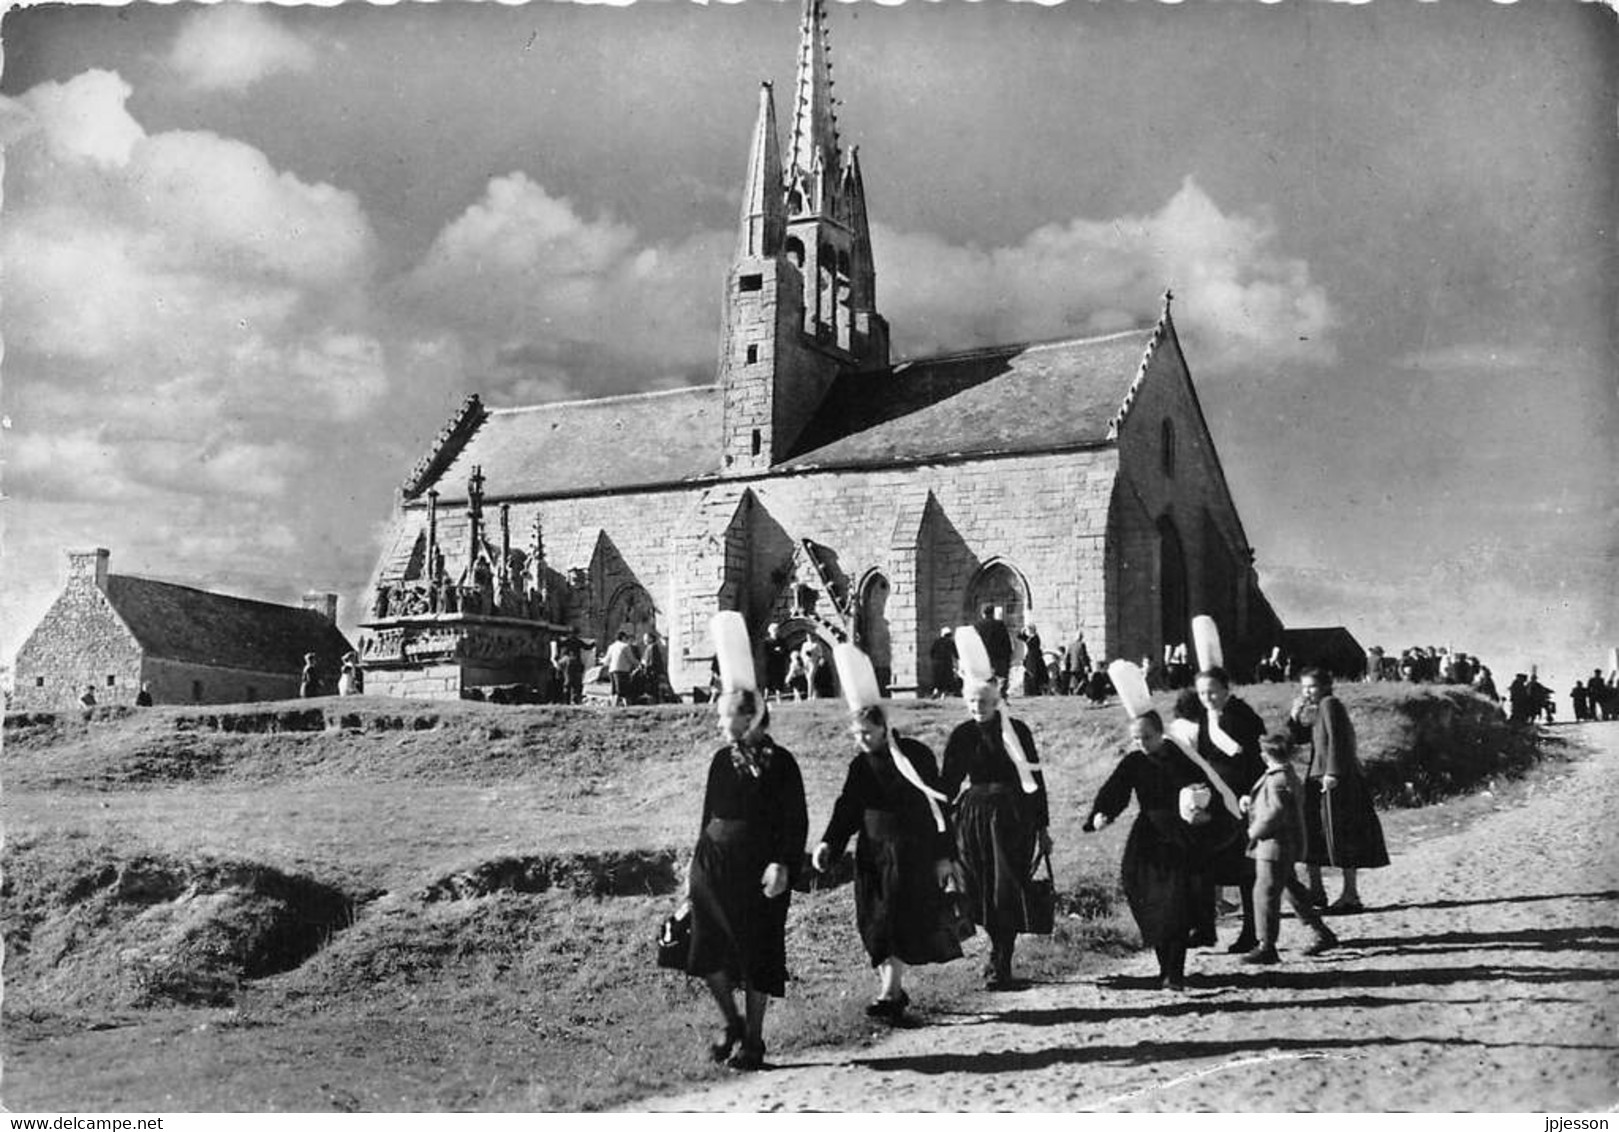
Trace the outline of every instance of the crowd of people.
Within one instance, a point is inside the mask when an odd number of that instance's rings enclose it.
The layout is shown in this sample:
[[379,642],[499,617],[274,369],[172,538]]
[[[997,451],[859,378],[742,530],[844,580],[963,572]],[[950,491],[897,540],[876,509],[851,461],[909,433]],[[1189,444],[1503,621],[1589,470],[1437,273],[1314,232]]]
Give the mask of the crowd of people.
[[[722,1018],[708,1054],[741,1070],[763,1065],[766,1006],[786,989],[786,917],[795,881],[804,869],[831,870],[852,838],[856,927],[878,983],[867,1015],[894,1023],[907,1017],[909,969],[961,958],[963,933],[982,929],[989,941],[982,974],[986,989],[1013,988],[1017,936],[1051,931],[1051,889],[1040,885],[1038,863],[1049,860],[1051,807],[1033,732],[1009,712],[995,643],[968,625],[954,634],[965,719],[952,730],[938,759],[926,745],[896,732],[873,678],[844,671],[866,659],[854,646],[838,644],[834,658],[850,707],[852,757],[823,832],[805,861],[809,818],[799,764],[771,737],[769,703],[752,681],[726,681],[717,702],[721,744],[710,760],[684,908],[691,929],[682,969],[706,981]],[[1358,870],[1388,864],[1382,833],[1356,758],[1354,728],[1326,672],[1302,672],[1298,699],[1272,728],[1236,694],[1225,670],[1214,663],[1195,673],[1168,726],[1151,707],[1144,674],[1130,665],[1140,690],[1121,688],[1131,745],[1094,800],[1082,829],[1104,829],[1135,802],[1139,811],[1123,847],[1122,884],[1144,941],[1159,958],[1158,988],[1183,990],[1188,951],[1215,946],[1217,886],[1235,886],[1241,895],[1242,928],[1228,949],[1249,965],[1277,964],[1280,902],[1285,896],[1311,934],[1304,953],[1320,954],[1338,943],[1322,916],[1361,911]],[[1343,887],[1329,904],[1321,868],[1339,868]],[[1303,776],[1292,766],[1295,748],[1305,751]]]

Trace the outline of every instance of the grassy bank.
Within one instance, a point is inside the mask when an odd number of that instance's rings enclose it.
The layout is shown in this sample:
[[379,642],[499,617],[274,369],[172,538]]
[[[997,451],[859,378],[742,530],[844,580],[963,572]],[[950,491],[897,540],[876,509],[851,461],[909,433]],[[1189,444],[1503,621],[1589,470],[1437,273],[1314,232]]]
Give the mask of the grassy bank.
[[[651,943],[696,832],[702,776],[714,744],[710,712],[699,708],[576,709],[458,704],[421,706],[366,699],[215,710],[169,708],[7,719],[5,762],[6,1105],[194,1109],[501,1109],[598,1107],[714,1075],[700,1055],[711,1012],[695,985],[651,966]],[[1022,954],[1026,973],[1048,978],[1128,951],[1134,932],[1113,893],[1124,828],[1080,835],[1088,804],[1122,748],[1120,711],[1050,698],[1014,704],[1034,730],[1049,769],[1058,881],[1070,913],[1050,940],[1031,941]],[[1465,693],[1357,686],[1344,689],[1374,786],[1385,805],[1425,802],[1531,765],[1535,734],[1508,730],[1488,707]],[[788,950],[795,981],[768,1024],[773,1061],[809,1044],[859,1042],[872,1032],[861,1011],[871,988],[845,885],[795,895]],[[826,818],[850,754],[837,704],[779,706],[774,733],[800,759],[809,796],[813,840]],[[925,971],[916,996],[925,1009],[947,1010],[970,994],[975,961]],[[963,713],[957,703],[901,706],[898,725],[938,750]],[[1286,712],[1288,689],[1243,691],[1268,722]]]

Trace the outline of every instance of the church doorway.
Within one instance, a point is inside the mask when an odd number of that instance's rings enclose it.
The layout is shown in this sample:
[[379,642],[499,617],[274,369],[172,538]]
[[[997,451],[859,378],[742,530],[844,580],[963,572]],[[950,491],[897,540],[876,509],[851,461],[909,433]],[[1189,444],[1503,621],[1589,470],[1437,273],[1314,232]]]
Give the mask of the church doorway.
[[597,651],[604,651],[621,630],[628,633],[637,650],[643,647],[645,633],[656,630],[657,616],[655,604],[645,589],[636,583],[619,587],[609,602]]
[[1158,519],[1159,545],[1159,584],[1162,646],[1187,644],[1190,621],[1188,586],[1183,546],[1173,519],[1167,514]]
[[974,577],[968,587],[964,621],[969,624],[988,616],[993,616],[1004,622],[1014,638],[1025,626],[1029,604],[1028,589],[1021,576],[1006,563],[997,561],[984,565]]
[[872,572],[861,585],[855,630],[855,643],[870,657],[879,685],[886,692],[892,680],[892,642],[886,607],[890,592],[889,580],[881,572]]

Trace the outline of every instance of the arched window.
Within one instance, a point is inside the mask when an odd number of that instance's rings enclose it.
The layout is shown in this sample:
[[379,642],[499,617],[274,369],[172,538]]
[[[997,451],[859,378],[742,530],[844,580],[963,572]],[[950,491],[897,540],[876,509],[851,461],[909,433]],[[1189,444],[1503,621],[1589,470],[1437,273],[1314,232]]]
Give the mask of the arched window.
[[1173,421],[1166,417],[1161,421],[1161,466],[1163,473],[1166,477],[1174,477],[1176,464],[1176,432]]

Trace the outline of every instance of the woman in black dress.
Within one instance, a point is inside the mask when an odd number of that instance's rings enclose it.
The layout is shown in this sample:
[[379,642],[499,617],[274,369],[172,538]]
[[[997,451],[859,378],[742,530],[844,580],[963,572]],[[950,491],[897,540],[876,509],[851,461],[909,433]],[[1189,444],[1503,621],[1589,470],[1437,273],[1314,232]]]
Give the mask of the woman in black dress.
[[1200,859],[1198,831],[1183,818],[1179,804],[1183,787],[1206,782],[1203,774],[1165,735],[1160,715],[1151,710],[1131,720],[1131,736],[1136,748],[1125,755],[1103,786],[1083,827],[1086,831],[1098,831],[1124,811],[1134,793],[1140,810],[1126,841],[1122,866],[1122,884],[1144,943],[1155,950],[1159,966],[1158,986],[1174,990],[1183,990],[1188,935],[1200,919],[1203,879],[1197,866]]
[[[807,810],[801,774],[792,754],[774,744],[768,733],[768,711],[757,692],[745,690],[723,694],[718,702],[720,732],[726,743],[711,760],[702,809],[702,822],[690,869],[691,943],[686,972],[705,979],[723,1017],[724,1033],[710,1045],[710,1056],[740,1069],[757,1069],[764,1063],[762,1028],[769,997],[783,997],[786,982],[785,929],[792,882],[802,860],[807,831]],[[745,1016],[737,1009],[736,989],[744,990]]]
[[[992,948],[984,972],[985,987],[998,990],[1013,987],[1011,968],[1016,933],[1029,930],[1024,898],[1025,885],[1030,876],[1037,846],[1044,854],[1050,852],[1048,799],[1031,733],[1021,721],[1009,721],[1022,752],[1008,753],[1005,743],[998,682],[977,680],[963,689],[971,718],[954,729],[946,744],[941,785],[944,793],[956,802],[956,838],[970,916],[989,936]],[[1023,754],[1024,768],[1013,754]]]
[[937,793],[940,786],[934,755],[923,743],[891,734],[883,708],[873,705],[855,710],[850,729],[860,753],[854,755],[830,820],[811,860],[818,871],[826,872],[852,835],[857,834],[854,881],[857,927],[880,981],[879,996],[866,1008],[869,1016],[898,1022],[910,1000],[902,983],[907,966],[947,962],[963,955],[956,936],[945,928],[942,888],[951,880],[954,839],[938,797],[932,799],[899,767],[895,753],[906,762],[922,785]]
[[[1267,726],[1250,705],[1230,692],[1230,678],[1223,667],[1215,666],[1198,673],[1194,682],[1199,705],[1197,751],[1238,799],[1247,795],[1266,771],[1259,745]],[[1223,815],[1228,818],[1219,828],[1206,831],[1211,838],[1223,834],[1223,840],[1208,845],[1211,861],[1207,894],[1207,944],[1212,945],[1215,895],[1214,885],[1236,885],[1239,890],[1242,916],[1240,935],[1227,949],[1230,954],[1244,954],[1258,946],[1254,910],[1254,866],[1246,854],[1247,840],[1245,825],[1234,815]]]

